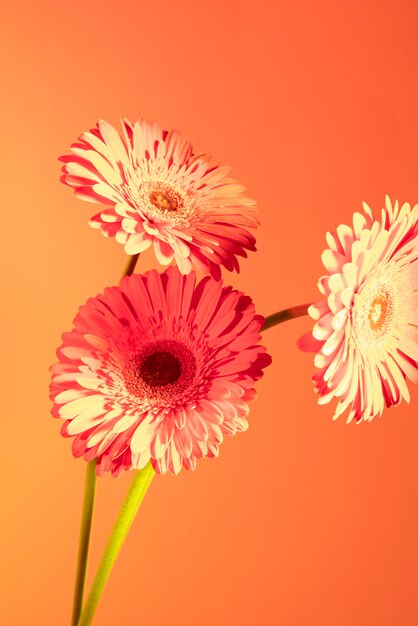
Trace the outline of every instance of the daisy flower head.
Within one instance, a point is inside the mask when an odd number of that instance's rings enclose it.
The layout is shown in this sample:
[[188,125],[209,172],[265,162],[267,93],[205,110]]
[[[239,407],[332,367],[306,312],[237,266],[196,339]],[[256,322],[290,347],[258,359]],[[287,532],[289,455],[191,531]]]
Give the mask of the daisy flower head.
[[340,225],[334,233],[327,233],[328,248],[323,252],[322,260],[328,273],[319,279],[318,287],[324,298],[310,307],[309,314],[316,322],[312,332],[301,337],[298,343],[302,350],[316,353],[314,361],[317,370],[313,378],[319,404],[325,404],[336,399],[335,418],[347,411],[347,421],[371,420],[377,415],[381,415],[385,406],[398,405],[402,399],[410,401],[407,380],[418,382],[418,205],[392,203],[386,196],[386,204],[379,219],[375,219],[369,207],[364,205],[364,214],[354,213],[352,226]]
[[248,401],[255,397],[254,383],[262,376],[262,369],[272,361],[259,341],[263,317],[256,314],[250,297],[207,276],[197,283],[195,271],[183,276],[175,266],[161,274],[154,270],[124,278],[120,287],[107,288],[102,295],[92,298],[80,308],[71,331],[63,335],[63,342],[57,353],[59,362],[52,366],[51,396],[54,416],[63,420],[62,435],[73,438],[73,454],[88,461],[98,458],[97,473],[111,472],[116,476],[125,470],[143,468],[150,460],[156,472],[178,474],[182,467],[193,470],[199,457],[217,457],[224,436],[247,430]]
[[82,134],[71,147],[71,154],[59,158],[64,162],[62,181],[74,189],[79,198],[107,206],[90,219],[90,226],[100,229],[105,236],[116,238],[130,255],[137,254],[152,246],[159,264],[167,265],[174,260],[182,274],[189,274],[192,266],[219,279],[221,265],[230,270],[239,270],[238,256],[247,257],[247,250],[255,250],[255,237],[246,229],[257,227],[255,202],[244,195],[245,188],[229,176],[230,168],[220,165],[206,154],[194,154],[190,142],[184,140],[178,131],[163,131],[156,123],[140,120],[132,124],[123,118],[121,134],[106,121],[100,120],[95,128]]

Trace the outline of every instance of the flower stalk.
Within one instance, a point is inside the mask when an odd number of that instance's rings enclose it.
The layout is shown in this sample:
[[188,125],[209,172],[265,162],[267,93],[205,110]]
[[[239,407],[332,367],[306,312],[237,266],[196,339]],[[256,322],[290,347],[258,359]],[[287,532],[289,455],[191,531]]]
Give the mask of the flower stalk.
[[82,605],[86,574],[86,568],[89,548],[91,527],[95,493],[96,483],[96,460],[87,463],[86,473],[82,514],[80,533],[78,557],[74,595],[72,619],[71,626],[77,626]]
[[139,253],[129,256],[128,260],[125,267],[124,271],[122,275],[121,280],[126,276],[128,276],[132,275],[134,271],[139,257]]
[[263,325],[260,330],[262,331],[266,330],[274,326],[282,323],[291,319],[306,315],[308,314],[308,309],[311,305],[311,303],[307,303],[285,309],[270,315],[266,317]]
[[135,475],[116,521],[99,565],[89,594],[77,626],[90,626],[97,606],[116,559],[127,535],[150,484],[155,473],[149,461],[143,470],[138,471]]

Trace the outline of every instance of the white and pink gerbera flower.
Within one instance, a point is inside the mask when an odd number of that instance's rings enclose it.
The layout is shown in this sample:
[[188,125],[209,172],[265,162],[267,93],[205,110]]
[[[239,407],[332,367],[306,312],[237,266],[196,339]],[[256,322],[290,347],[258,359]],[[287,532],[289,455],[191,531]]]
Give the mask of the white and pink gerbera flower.
[[407,202],[400,206],[397,201],[393,207],[388,197],[380,221],[374,219],[369,207],[364,205],[365,215],[354,213],[352,228],[341,224],[335,233],[327,233],[328,248],[323,252],[322,259],[328,274],[319,279],[318,287],[325,299],[310,306],[309,313],[316,322],[312,332],[305,335],[299,340],[299,346],[304,350],[317,353],[314,361],[318,370],[313,378],[320,405],[337,398],[334,419],[348,410],[347,421],[370,420],[381,414],[385,406],[398,405],[402,399],[410,401],[406,379],[418,382],[418,204],[412,208]]
[[247,430],[248,401],[255,397],[254,383],[271,360],[259,342],[263,317],[256,315],[251,298],[207,276],[197,285],[195,271],[183,277],[176,267],[172,267],[161,275],[155,271],[124,278],[120,287],[107,288],[103,294],[89,300],[76,315],[72,331],[63,335],[63,342],[58,351],[59,362],[52,367],[51,396],[54,416],[65,420],[62,430],[63,436],[74,437],[73,454],[88,460],[98,459],[97,474],[111,471],[115,476],[125,470],[142,468],[150,461],[157,472],[177,474],[182,467],[194,469],[198,458],[217,455],[224,436]]
[[244,187],[229,177],[230,168],[218,164],[205,154],[194,155],[190,142],[184,141],[178,131],[163,132],[157,124],[140,119],[134,124],[122,119],[122,136],[107,122],[99,121],[96,128],[82,134],[71,147],[72,154],[60,158],[64,163],[62,181],[75,189],[76,196],[108,206],[91,218],[90,225],[100,229],[105,236],[113,237],[125,246],[125,251],[131,255],[142,252],[152,245],[159,263],[166,265],[174,260],[183,274],[189,273],[193,265],[205,273],[210,273],[216,278],[220,278],[220,266],[239,271],[238,256],[247,257],[246,250],[255,250],[255,237],[246,230],[257,226],[255,202],[243,195]]

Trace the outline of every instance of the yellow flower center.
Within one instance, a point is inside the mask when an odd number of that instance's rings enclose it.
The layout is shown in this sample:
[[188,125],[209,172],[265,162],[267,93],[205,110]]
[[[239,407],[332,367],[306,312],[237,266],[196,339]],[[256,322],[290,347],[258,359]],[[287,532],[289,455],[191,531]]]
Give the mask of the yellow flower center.
[[149,201],[158,209],[162,211],[168,211],[170,212],[177,211],[182,205],[181,197],[174,190],[166,189],[164,191],[160,190],[155,190],[150,193],[149,197]]
[[152,221],[162,219],[181,226],[189,224],[193,218],[197,215],[196,204],[197,192],[192,192],[185,188],[184,182],[179,183],[175,186],[173,182],[151,178],[147,180],[143,180],[138,176],[133,176],[124,187],[124,193],[126,198],[133,208],[137,207],[139,211]]
[[370,327],[373,331],[377,331],[381,329],[385,322],[387,317],[389,304],[389,295],[387,291],[382,291],[373,301],[370,306],[368,317]]
[[353,316],[353,330],[359,345],[366,351],[383,349],[393,332],[394,325],[397,321],[399,310],[398,294],[394,285],[387,276],[379,274],[372,277],[354,297]]

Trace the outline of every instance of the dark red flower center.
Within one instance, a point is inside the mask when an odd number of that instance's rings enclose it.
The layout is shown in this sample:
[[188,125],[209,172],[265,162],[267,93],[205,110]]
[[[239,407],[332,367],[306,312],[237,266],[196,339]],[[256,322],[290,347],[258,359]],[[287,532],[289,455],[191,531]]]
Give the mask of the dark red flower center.
[[165,403],[173,401],[188,389],[194,379],[196,371],[196,360],[191,349],[182,342],[166,338],[150,342],[138,347],[128,358],[123,367],[122,371],[127,391],[141,400],[151,402],[155,401],[158,407]]
[[163,387],[174,383],[180,378],[182,371],[180,360],[173,353],[166,351],[158,351],[160,352],[155,352],[146,357],[141,366],[139,372],[140,376],[145,383],[151,387]]

